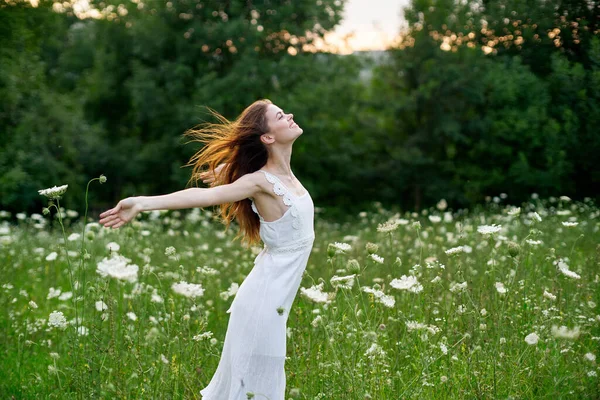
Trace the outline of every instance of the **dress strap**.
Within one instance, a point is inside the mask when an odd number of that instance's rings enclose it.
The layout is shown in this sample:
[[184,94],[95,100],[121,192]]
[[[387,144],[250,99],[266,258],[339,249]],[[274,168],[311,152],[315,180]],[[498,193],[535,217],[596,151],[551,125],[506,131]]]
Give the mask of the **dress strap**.
[[290,194],[287,189],[283,184],[277,177],[270,173],[261,169],[257,170],[265,174],[267,181],[273,184],[273,190],[275,194],[282,197],[283,203],[288,207],[292,205],[293,200]]

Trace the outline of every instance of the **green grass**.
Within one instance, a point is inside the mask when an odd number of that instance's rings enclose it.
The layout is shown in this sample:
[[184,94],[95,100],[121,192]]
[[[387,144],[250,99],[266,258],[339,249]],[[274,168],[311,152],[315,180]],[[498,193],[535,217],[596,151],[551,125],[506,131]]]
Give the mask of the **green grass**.
[[[300,288],[309,288],[322,282],[322,291],[329,293],[328,303],[319,303],[299,292],[288,318],[287,398],[312,399],[447,399],[462,398],[535,399],[600,398],[597,359],[600,335],[599,209],[590,201],[574,203],[566,199],[533,200],[521,206],[520,214],[510,216],[499,198],[477,209],[454,212],[434,208],[418,213],[395,214],[375,204],[373,211],[363,212],[343,224],[327,221],[316,212],[316,242]],[[235,283],[240,284],[251,269],[259,247],[246,249],[233,240],[235,228],[226,233],[207,210],[153,212],[140,215],[134,222],[114,231],[89,223],[84,238],[86,258],[80,261],[81,238],[65,241],[72,260],[68,263],[61,239],[83,231],[81,223],[70,224],[62,211],[64,234],[56,214],[23,217],[18,226],[6,225],[0,232],[0,308],[1,350],[0,391],[2,398],[200,398],[199,390],[206,386],[217,366],[230,313],[225,313],[234,297],[227,290]],[[95,271],[100,261],[111,254],[106,244],[113,242],[120,246],[118,252],[140,268],[135,283],[102,276]],[[202,284],[204,295],[191,299],[173,291],[171,285],[180,281]],[[391,281],[404,275],[415,276],[423,289],[415,293],[390,286]],[[65,329],[48,327],[48,317],[56,309],[70,322]],[[333,288],[330,278],[355,274],[352,289]],[[553,336],[552,325],[581,330],[577,338],[562,338]],[[404,219],[391,233],[378,232],[379,223]],[[477,232],[480,225],[501,224],[501,231],[488,235]],[[561,258],[581,279],[564,275],[555,263]],[[74,293],[70,299],[47,298],[52,288]],[[472,251],[449,255],[444,250],[467,245]],[[333,242],[349,243],[350,250],[335,252]],[[540,337],[536,344],[527,344],[524,337],[534,332]],[[368,248],[384,259],[382,265],[369,256]],[[380,296],[393,296],[394,306],[384,304]],[[409,330],[411,320],[425,325],[422,329]],[[497,291],[496,282],[503,283],[507,293]],[[108,307],[103,312],[96,309],[100,300]],[[55,260],[45,260],[52,251],[59,253]],[[578,226],[566,227],[564,221],[578,221]],[[429,216],[442,216],[441,222],[431,222]],[[165,255],[168,246],[174,246],[175,254]],[[86,335],[76,333],[79,326],[85,327]],[[458,291],[456,284],[465,282],[467,287]],[[206,331],[208,338],[193,340]],[[534,219],[534,210],[543,221]],[[553,301],[544,291],[557,297]]]

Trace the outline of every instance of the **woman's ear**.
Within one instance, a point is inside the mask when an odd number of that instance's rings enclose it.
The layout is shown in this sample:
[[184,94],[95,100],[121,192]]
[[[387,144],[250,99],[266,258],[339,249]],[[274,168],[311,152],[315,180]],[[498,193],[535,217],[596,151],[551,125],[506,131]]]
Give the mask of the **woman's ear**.
[[262,134],[260,138],[263,144],[271,144],[275,141],[274,137],[270,134]]

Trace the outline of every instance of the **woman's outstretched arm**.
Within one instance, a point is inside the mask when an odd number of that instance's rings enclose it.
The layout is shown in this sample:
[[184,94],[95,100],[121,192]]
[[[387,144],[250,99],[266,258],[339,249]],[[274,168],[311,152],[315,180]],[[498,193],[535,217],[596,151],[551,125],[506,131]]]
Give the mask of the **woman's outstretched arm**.
[[190,188],[164,195],[131,197],[123,199],[113,208],[101,213],[99,223],[107,227],[117,228],[132,220],[142,211],[159,210],[172,210],[189,208],[204,207],[239,201],[249,197],[253,197],[261,188],[257,174],[246,174],[230,184],[207,188]]

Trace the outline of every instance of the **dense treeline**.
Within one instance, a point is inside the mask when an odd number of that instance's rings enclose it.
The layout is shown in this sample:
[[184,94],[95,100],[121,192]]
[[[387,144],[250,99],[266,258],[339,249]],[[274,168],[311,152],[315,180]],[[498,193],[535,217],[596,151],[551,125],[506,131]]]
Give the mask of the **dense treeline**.
[[375,200],[409,209],[421,208],[445,198],[453,208],[470,206],[503,191],[511,202],[519,202],[535,192],[543,196],[597,197],[600,174],[596,159],[600,151],[600,5],[584,1],[493,1],[415,0],[404,10],[408,25],[395,47],[374,58],[361,55],[346,56],[314,51],[313,43],[340,22],[344,1],[208,1],[194,0],[111,2],[91,2],[102,17],[79,19],[65,2],[40,1],[36,7],[20,0],[0,2],[0,210],[39,212],[44,202],[36,190],[69,183],[69,208],[83,207],[86,181],[103,173],[111,184],[89,195],[96,211],[125,196],[162,194],[184,188],[192,168],[182,168],[199,146],[184,141],[183,132],[208,118],[201,106],[210,106],[231,119],[256,98],[269,98],[294,116],[305,132],[294,147],[292,166],[319,205],[355,210]]

